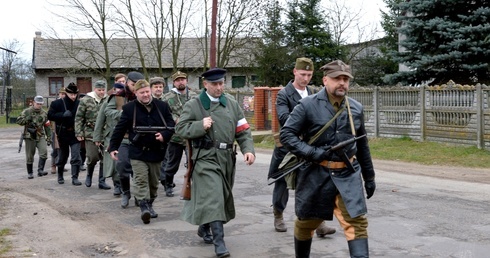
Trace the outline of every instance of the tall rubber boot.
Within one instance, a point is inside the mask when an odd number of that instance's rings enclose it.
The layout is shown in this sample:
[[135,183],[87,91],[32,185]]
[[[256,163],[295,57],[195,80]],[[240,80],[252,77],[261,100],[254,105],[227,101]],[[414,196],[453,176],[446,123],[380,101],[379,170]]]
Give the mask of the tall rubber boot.
[[295,253],[296,258],[309,258],[310,256],[310,254],[312,239],[302,241],[297,239],[298,238],[294,237],[294,241]]
[[274,216],[274,226],[276,231],[279,232],[286,232],[287,230],[287,228],[284,221],[283,217],[283,213],[278,211],[275,207],[273,210]]
[[198,231],[197,232],[198,236],[203,238],[204,243],[209,244],[213,244],[213,237],[210,230],[210,226],[209,223],[205,223],[207,224],[203,224],[198,227]]
[[72,181],[72,185],[79,186],[82,184],[78,179],[79,174],[80,170],[80,166],[78,165],[72,165],[71,168]]
[[101,162],[99,165],[99,181],[98,185],[99,189],[108,190],[112,188],[110,186],[106,184],[105,180],[106,180],[103,174],[103,166]]
[[87,173],[86,177],[85,182],[86,187],[91,187],[92,183],[92,180],[95,167],[94,165],[90,165],[88,166],[87,167]]
[[64,171],[64,166],[59,166],[57,167],[58,183],[60,184],[64,184],[64,179],[63,175]]
[[359,238],[361,239],[356,239],[349,241],[348,242],[349,249],[350,255],[351,258],[367,258],[369,257],[368,238]]
[[150,213],[150,217],[153,218],[157,218],[158,216],[158,215],[154,210],[152,205],[155,199],[150,199],[150,201],[148,201],[148,209]]
[[129,204],[129,201],[131,197],[130,188],[130,179],[128,178],[120,178],[121,188],[122,192],[121,207],[123,208],[127,208]]
[[175,186],[174,181],[173,183],[174,176],[165,175],[165,182],[164,186],[167,198],[168,197],[172,197],[174,196],[173,189]]
[[141,218],[144,224],[150,224],[151,214],[149,210],[149,204],[147,200],[140,200],[139,202],[141,210]]
[[32,179],[34,178],[33,173],[33,164],[26,164],[28,176],[28,179]]
[[48,172],[45,172],[44,169],[46,161],[46,159],[44,159],[40,158],[38,162],[38,175],[39,177],[44,176],[48,174]]
[[210,223],[209,222],[213,236],[213,243],[215,247],[215,250],[216,256],[220,258],[224,257],[228,257],[231,255],[230,254],[225,245],[224,238],[223,222],[221,221],[214,221]]

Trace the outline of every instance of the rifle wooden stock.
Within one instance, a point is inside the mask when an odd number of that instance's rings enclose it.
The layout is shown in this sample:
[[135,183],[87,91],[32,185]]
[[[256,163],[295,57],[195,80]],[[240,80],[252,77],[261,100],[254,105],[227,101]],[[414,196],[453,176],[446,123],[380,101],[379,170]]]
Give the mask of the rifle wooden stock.
[[187,140],[186,142],[188,155],[187,156],[188,159],[187,164],[187,170],[185,175],[184,176],[184,181],[183,186],[181,192],[181,199],[184,200],[191,200],[191,181],[192,173],[194,168],[194,164],[192,160],[192,149],[191,140]]

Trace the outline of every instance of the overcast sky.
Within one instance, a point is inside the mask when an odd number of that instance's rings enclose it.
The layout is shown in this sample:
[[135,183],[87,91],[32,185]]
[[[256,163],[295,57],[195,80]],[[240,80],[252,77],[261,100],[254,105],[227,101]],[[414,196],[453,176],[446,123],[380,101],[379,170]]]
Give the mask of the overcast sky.
[[[48,1],[52,2],[57,0],[2,0],[0,5],[2,12],[0,16],[0,47],[6,47],[6,43],[15,39],[20,42],[21,50],[18,55],[24,59],[32,60],[32,42],[35,35],[35,31],[42,31],[44,24],[50,20],[51,13],[46,9],[49,7]],[[363,20],[367,23],[379,24],[381,18],[379,9],[386,9],[382,0],[346,0],[346,3],[354,8],[362,8],[365,13]]]

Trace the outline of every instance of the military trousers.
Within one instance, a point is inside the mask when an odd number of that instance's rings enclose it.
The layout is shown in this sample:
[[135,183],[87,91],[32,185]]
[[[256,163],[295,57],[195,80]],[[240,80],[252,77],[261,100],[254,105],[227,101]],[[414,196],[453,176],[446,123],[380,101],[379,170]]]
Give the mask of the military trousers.
[[42,138],[38,140],[26,139],[25,140],[25,146],[26,164],[33,164],[34,162],[34,157],[36,152],[36,148],[38,150],[39,158],[42,159],[47,159],[47,145],[46,141],[44,137],[40,137]]
[[165,176],[174,176],[177,172],[179,168],[183,154],[185,150],[186,146],[178,143],[169,142],[167,146],[167,148],[165,158],[162,164],[160,172],[160,180],[165,180]]
[[[287,205],[289,197],[289,192],[285,178],[281,178],[274,183],[272,198],[272,205],[274,209],[281,213],[283,212]],[[278,168],[288,151],[285,147],[275,147],[272,155],[269,170],[269,178],[278,176],[277,174],[279,169]]]
[[147,162],[139,160],[131,159],[131,165],[133,169],[133,194],[137,200],[150,200],[156,198],[159,184],[159,173],[161,165],[161,162]]
[[118,159],[115,163],[115,167],[120,179],[122,180],[125,179],[130,179],[133,174],[133,171],[129,157],[129,144],[123,142],[120,146],[118,150],[118,154],[117,155]]
[[[335,201],[334,214],[343,230],[347,241],[350,241],[355,239],[366,238],[368,237],[367,230],[368,222],[366,216],[362,215],[355,218],[351,218],[347,210],[340,194],[337,194]],[[295,221],[295,225],[294,234],[295,238],[301,241],[312,239],[315,229],[324,221],[321,219],[317,219],[297,218]]]
[[56,166],[60,167],[61,166],[65,166],[68,160],[68,157],[71,157],[70,161],[70,165],[73,166],[81,166],[82,162],[80,151],[81,144],[78,142],[70,145],[62,142],[63,141],[59,141],[60,148],[59,150],[58,157],[56,162]]

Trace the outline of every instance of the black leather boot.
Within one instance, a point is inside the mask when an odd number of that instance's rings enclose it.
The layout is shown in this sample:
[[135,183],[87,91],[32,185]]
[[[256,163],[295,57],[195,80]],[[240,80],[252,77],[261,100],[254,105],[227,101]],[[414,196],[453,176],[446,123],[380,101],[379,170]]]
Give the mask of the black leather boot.
[[148,201],[148,207],[150,214],[151,218],[157,218],[158,216],[158,215],[154,210],[152,205],[155,199],[150,199],[150,201]]
[[213,237],[213,243],[215,247],[215,250],[216,256],[220,258],[224,257],[228,257],[231,255],[230,254],[225,245],[224,238],[223,222],[221,221],[214,221],[210,223],[210,225]]
[[64,179],[63,175],[64,171],[64,166],[59,166],[57,167],[58,183],[60,184],[64,184]]
[[100,163],[99,172],[99,183],[98,185],[99,189],[108,190],[112,188],[108,185],[107,185],[105,181],[107,179],[104,176],[103,171],[103,167],[102,163]]
[[359,238],[361,239],[356,239],[349,241],[348,242],[349,249],[350,255],[351,258],[368,258],[369,256],[368,239],[366,238]]
[[32,179],[34,178],[33,173],[33,164],[26,164],[28,176],[28,179]]
[[210,230],[210,226],[209,223],[205,223],[207,224],[200,225],[197,232],[198,236],[203,238],[204,242],[207,244],[213,244],[213,237]]
[[148,224],[150,223],[151,215],[149,208],[149,204],[147,200],[140,200],[139,202],[141,210],[141,218],[144,224]]
[[79,172],[80,170],[80,166],[78,165],[72,165],[71,167],[72,181],[72,185],[79,186],[82,184],[78,179]]
[[164,186],[167,198],[168,197],[172,197],[174,196],[173,189],[175,186],[174,181],[173,183],[174,176],[170,176],[166,175],[165,177],[165,181]]
[[95,167],[96,166],[90,165],[88,165],[87,168],[87,174],[85,182],[86,187],[91,187],[92,183],[92,179]]
[[310,254],[312,239],[301,241],[294,237],[295,254],[296,258],[309,258],[310,256]]
[[130,187],[130,183],[129,178],[120,178],[121,188],[122,192],[121,207],[124,208],[128,207],[130,198],[131,198]]
[[46,159],[44,159],[40,158],[38,162],[38,175],[39,177],[44,176],[48,174],[48,172],[45,172],[44,169],[46,163]]

